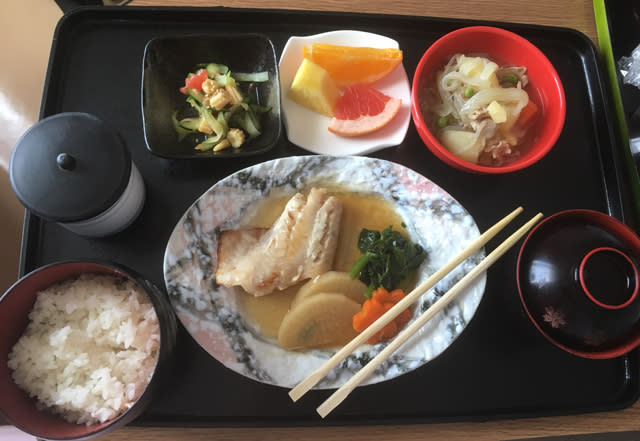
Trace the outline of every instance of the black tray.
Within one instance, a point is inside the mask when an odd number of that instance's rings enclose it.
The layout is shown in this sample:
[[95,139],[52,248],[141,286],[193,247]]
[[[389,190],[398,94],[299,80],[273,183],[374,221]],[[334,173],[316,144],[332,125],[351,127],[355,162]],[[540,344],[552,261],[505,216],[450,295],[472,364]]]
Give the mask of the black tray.
[[[411,423],[562,414],[622,408],[634,402],[638,394],[638,351],[613,360],[588,360],[569,355],[551,345],[532,327],[520,304],[515,281],[515,265],[518,250],[516,246],[489,270],[485,297],[468,328],[447,351],[428,364],[395,380],[359,388],[323,422],[314,411],[331,391],[313,391],[296,404],[292,403],[285,389],[257,383],[227,369],[201,349],[183,328],[179,335],[179,363],[171,383],[155,398],[149,410],[134,423],[140,425],[234,425],[251,426],[335,424]],[[244,159],[199,162],[172,161],[153,156],[144,146],[140,104],[141,69],[144,45],[152,38],[167,35],[219,31],[243,33],[260,31],[271,38],[279,55],[289,36],[314,34],[340,28],[377,32],[398,40],[405,54],[404,65],[410,78],[422,53],[435,39],[449,31],[477,22],[414,17],[260,10],[133,8],[80,9],[63,17],[55,33],[40,117],[66,111],[88,111],[118,128],[145,180],[148,194],[143,213],[127,231],[106,239],[84,239],[27,212],[20,270],[22,274],[55,260],[98,257],[115,260],[143,273],[163,288],[162,262],[165,245],[176,222],[191,203],[218,180],[241,168],[273,158],[307,153],[287,142],[285,134],[271,153]],[[483,23],[501,26],[527,37],[549,57],[564,81],[567,103],[567,122],[555,148],[538,164],[520,172],[496,176],[472,175],[452,169],[428,152],[411,124],[404,144],[372,155],[409,166],[446,189],[470,211],[483,231],[518,205],[526,207],[519,223],[541,210],[547,215],[567,208],[597,209],[632,224],[620,171],[622,156],[614,140],[611,115],[593,45],[584,35],[568,29],[509,24]],[[506,237],[506,232],[488,245],[488,250]]]

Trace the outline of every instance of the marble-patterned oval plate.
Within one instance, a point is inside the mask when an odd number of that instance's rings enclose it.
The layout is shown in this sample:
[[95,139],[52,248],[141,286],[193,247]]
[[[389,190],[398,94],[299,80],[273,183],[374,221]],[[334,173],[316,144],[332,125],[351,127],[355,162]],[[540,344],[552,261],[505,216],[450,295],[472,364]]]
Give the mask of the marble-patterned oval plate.
[[279,63],[279,75],[283,124],[289,141],[302,148],[314,153],[337,156],[363,155],[389,147],[400,145],[406,136],[411,116],[410,108],[411,94],[407,74],[402,63],[390,74],[371,85],[386,95],[401,99],[402,103],[398,113],[391,122],[381,129],[366,135],[350,137],[343,137],[330,132],[328,128],[331,118],[312,111],[296,103],[287,97],[291,84],[302,61],[302,46],[318,43],[352,46],[362,46],[378,48],[392,48],[399,49],[399,43],[388,37],[368,32],[348,30],[338,30],[315,35],[290,37],[283,50]]
[[[170,300],[179,318],[196,341],[210,354],[227,367],[251,379],[288,388],[296,385],[334,354],[335,350],[288,351],[279,347],[276,342],[256,333],[243,315],[234,290],[216,285],[217,241],[220,231],[236,228],[244,222],[258,202],[269,196],[291,195],[315,187],[333,187],[337,185],[350,191],[379,194],[392,202],[406,225],[412,240],[423,245],[430,255],[419,269],[418,283],[423,281],[480,235],[473,217],[447,192],[428,179],[403,166],[379,159],[362,157],[298,156],[273,160],[241,170],[216,183],[189,208],[177,224],[168,242],[164,258],[164,277]],[[370,384],[390,379],[417,368],[442,353],[462,332],[475,313],[484,292],[486,278],[483,274],[463,293],[439,313],[370,376],[365,383]],[[332,371],[317,387],[322,388],[339,387],[384,347],[383,343],[375,345],[363,345]],[[424,311],[485,256],[483,249],[472,256],[422,297],[417,304],[417,312]]]

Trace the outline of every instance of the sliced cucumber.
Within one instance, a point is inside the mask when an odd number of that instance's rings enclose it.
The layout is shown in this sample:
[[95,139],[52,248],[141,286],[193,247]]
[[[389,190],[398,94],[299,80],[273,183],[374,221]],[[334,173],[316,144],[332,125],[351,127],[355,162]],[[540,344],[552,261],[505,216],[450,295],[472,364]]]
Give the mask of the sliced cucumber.
[[223,87],[227,85],[235,85],[235,81],[230,72],[226,73],[228,74],[220,75],[216,75],[212,78],[222,87]]
[[202,104],[204,100],[204,94],[200,91],[188,88],[186,89],[188,94],[188,95],[198,102],[200,104]]
[[221,128],[219,132],[214,130],[216,134],[214,136],[210,136],[205,140],[194,148],[198,149],[196,150],[204,151],[212,149],[213,147],[226,138],[229,128],[229,127],[225,118],[224,112],[219,112],[216,121],[217,126]]
[[[216,135],[221,135],[225,136],[228,130],[228,126],[226,124],[222,125],[213,115],[206,106],[202,105],[190,96],[187,100],[199,113],[205,120],[209,126],[213,130]],[[223,122],[224,120],[223,116],[222,118]]]
[[202,119],[201,117],[188,117],[180,120],[178,122],[181,127],[187,130],[193,131],[197,131],[200,126]]
[[208,63],[205,68],[209,77],[213,78],[216,74],[220,74],[224,75],[228,73],[230,71],[229,70],[228,66],[221,64],[212,63]]
[[177,111],[175,111],[172,115],[172,122],[175,130],[178,135],[178,141],[180,141],[190,134],[193,133],[193,130],[183,127],[180,122],[177,118]]
[[261,134],[260,129],[256,126],[254,122],[256,120],[249,114],[252,113],[247,111],[246,113],[245,111],[244,125],[243,129],[248,133],[249,137],[250,138],[254,138],[260,135]]
[[269,72],[263,71],[264,72],[248,73],[242,73],[234,72],[233,76],[237,82],[265,82],[269,80]]
[[223,140],[226,135],[224,135],[220,134],[220,135],[211,136],[209,137],[201,143],[197,145],[196,144],[195,150],[206,151],[211,150],[216,144]]

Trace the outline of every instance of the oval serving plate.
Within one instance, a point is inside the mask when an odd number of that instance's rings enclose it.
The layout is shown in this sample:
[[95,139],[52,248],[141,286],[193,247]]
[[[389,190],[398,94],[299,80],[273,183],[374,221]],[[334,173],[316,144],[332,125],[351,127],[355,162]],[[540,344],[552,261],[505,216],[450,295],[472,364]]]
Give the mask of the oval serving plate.
[[312,111],[294,102],[287,97],[288,90],[302,61],[302,47],[314,43],[381,48],[399,48],[398,42],[388,37],[368,32],[343,30],[302,37],[296,36],[289,38],[282,52],[279,64],[279,73],[282,113],[283,121],[289,141],[311,152],[336,156],[362,155],[401,144],[406,136],[411,116],[410,104],[411,96],[410,86],[406,72],[402,63],[387,76],[372,84],[373,87],[385,94],[402,100],[401,108],[393,120],[386,126],[370,134],[353,137],[343,137],[329,132],[328,127],[331,118]]
[[[391,201],[406,225],[412,240],[421,244],[428,251],[428,258],[419,269],[417,284],[422,282],[480,235],[473,217],[447,192],[428,179],[403,166],[383,160],[364,157],[299,156],[273,160],[241,170],[216,183],[189,208],[175,227],[165,251],[163,271],[168,294],[177,315],[193,338],[212,356],[229,368],[251,379],[283,387],[292,387],[309,375],[335,353],[336,349],[319,349],[303,351],[288,351],[279,347],[276,342],[256,333],[244,317],[238,302],[235,289],[215,285],[215,272],[217,265],[217,238],[220,231],[238,228],[265,197],[291,195],[315,187],[340,187],[347,191],[378,194]],[[438,314],[368,378],[366,385],[387,380],[417,368],[442,353],[462,332],[475,313],[484,292],[486,276],[482,274],[466,291]],[[363,345],[332,371],[316,388],[331,388],[340,386],[384,347],[383,343],[375,345]],[[433,288],[421,297],[417,304],[417,312],[424,311],[485,256],[482,250],[472,256]]]

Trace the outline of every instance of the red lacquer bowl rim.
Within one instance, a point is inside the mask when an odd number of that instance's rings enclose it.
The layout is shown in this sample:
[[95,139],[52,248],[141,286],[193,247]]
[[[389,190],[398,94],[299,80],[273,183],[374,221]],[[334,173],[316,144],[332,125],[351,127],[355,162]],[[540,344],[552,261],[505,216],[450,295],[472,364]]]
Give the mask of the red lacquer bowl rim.
[[[529,167],[540,160],[553,148],[563,129],[566,115],[566,103],[564,90],[559,75],[550,61],[538,48],[526,39],[512,32],[492,26],[470,26],[453,31],[436,40],[425,52],[419,62],[413,78],[411,96],[411,106],[412,118],[419,134],[424,143],[439,159],[458,169],[478,174],[501,174],[513,172]],[[443,62],[446,58],[458,52],[466,52],[457,44],[472,39],[482,41],[483,38],[497,39],[502,42],[502,47],[493,46],[485,48],[490,58],[496,54],[500,57],[508,60],[515,50],[524,54],[522,57],[528,60],[521,65],[526,65],[530,73],[535,72],[535,88],[543,102],[537,104],[543,109],[544,119],[538,138],[527,154],[514,162],[503,166],[493,167],[474,164],[458,158],[441,144],[429,129],[423,118],[419,103],[419,96],[423,79],[430,71]],[[501,52],[495,53],[498,48]]]
[[588,209],[571,209],[562,211],[549,216],[534,226],[524,239],[519,251],[516,268],[516,278],[519,297],[524,310],[530,321],[545,338],[560,349],[577,356],[590,359],[609,359],[618,357],[626,354],[640,345],[640,330],[632,337],[623,343],[609,349],[597,351],[587,351],[574,348],[561,343],[548,334],[535,318],[527,305],[521,279],[522,259],[532,238],[541,229],[550,223],[563,218],[582,218],[604,226],[610,231],[623,238],[630,243],[634,243],[636,249],[640,249],[640,239],[632,229],[622,222],[602,212]]

